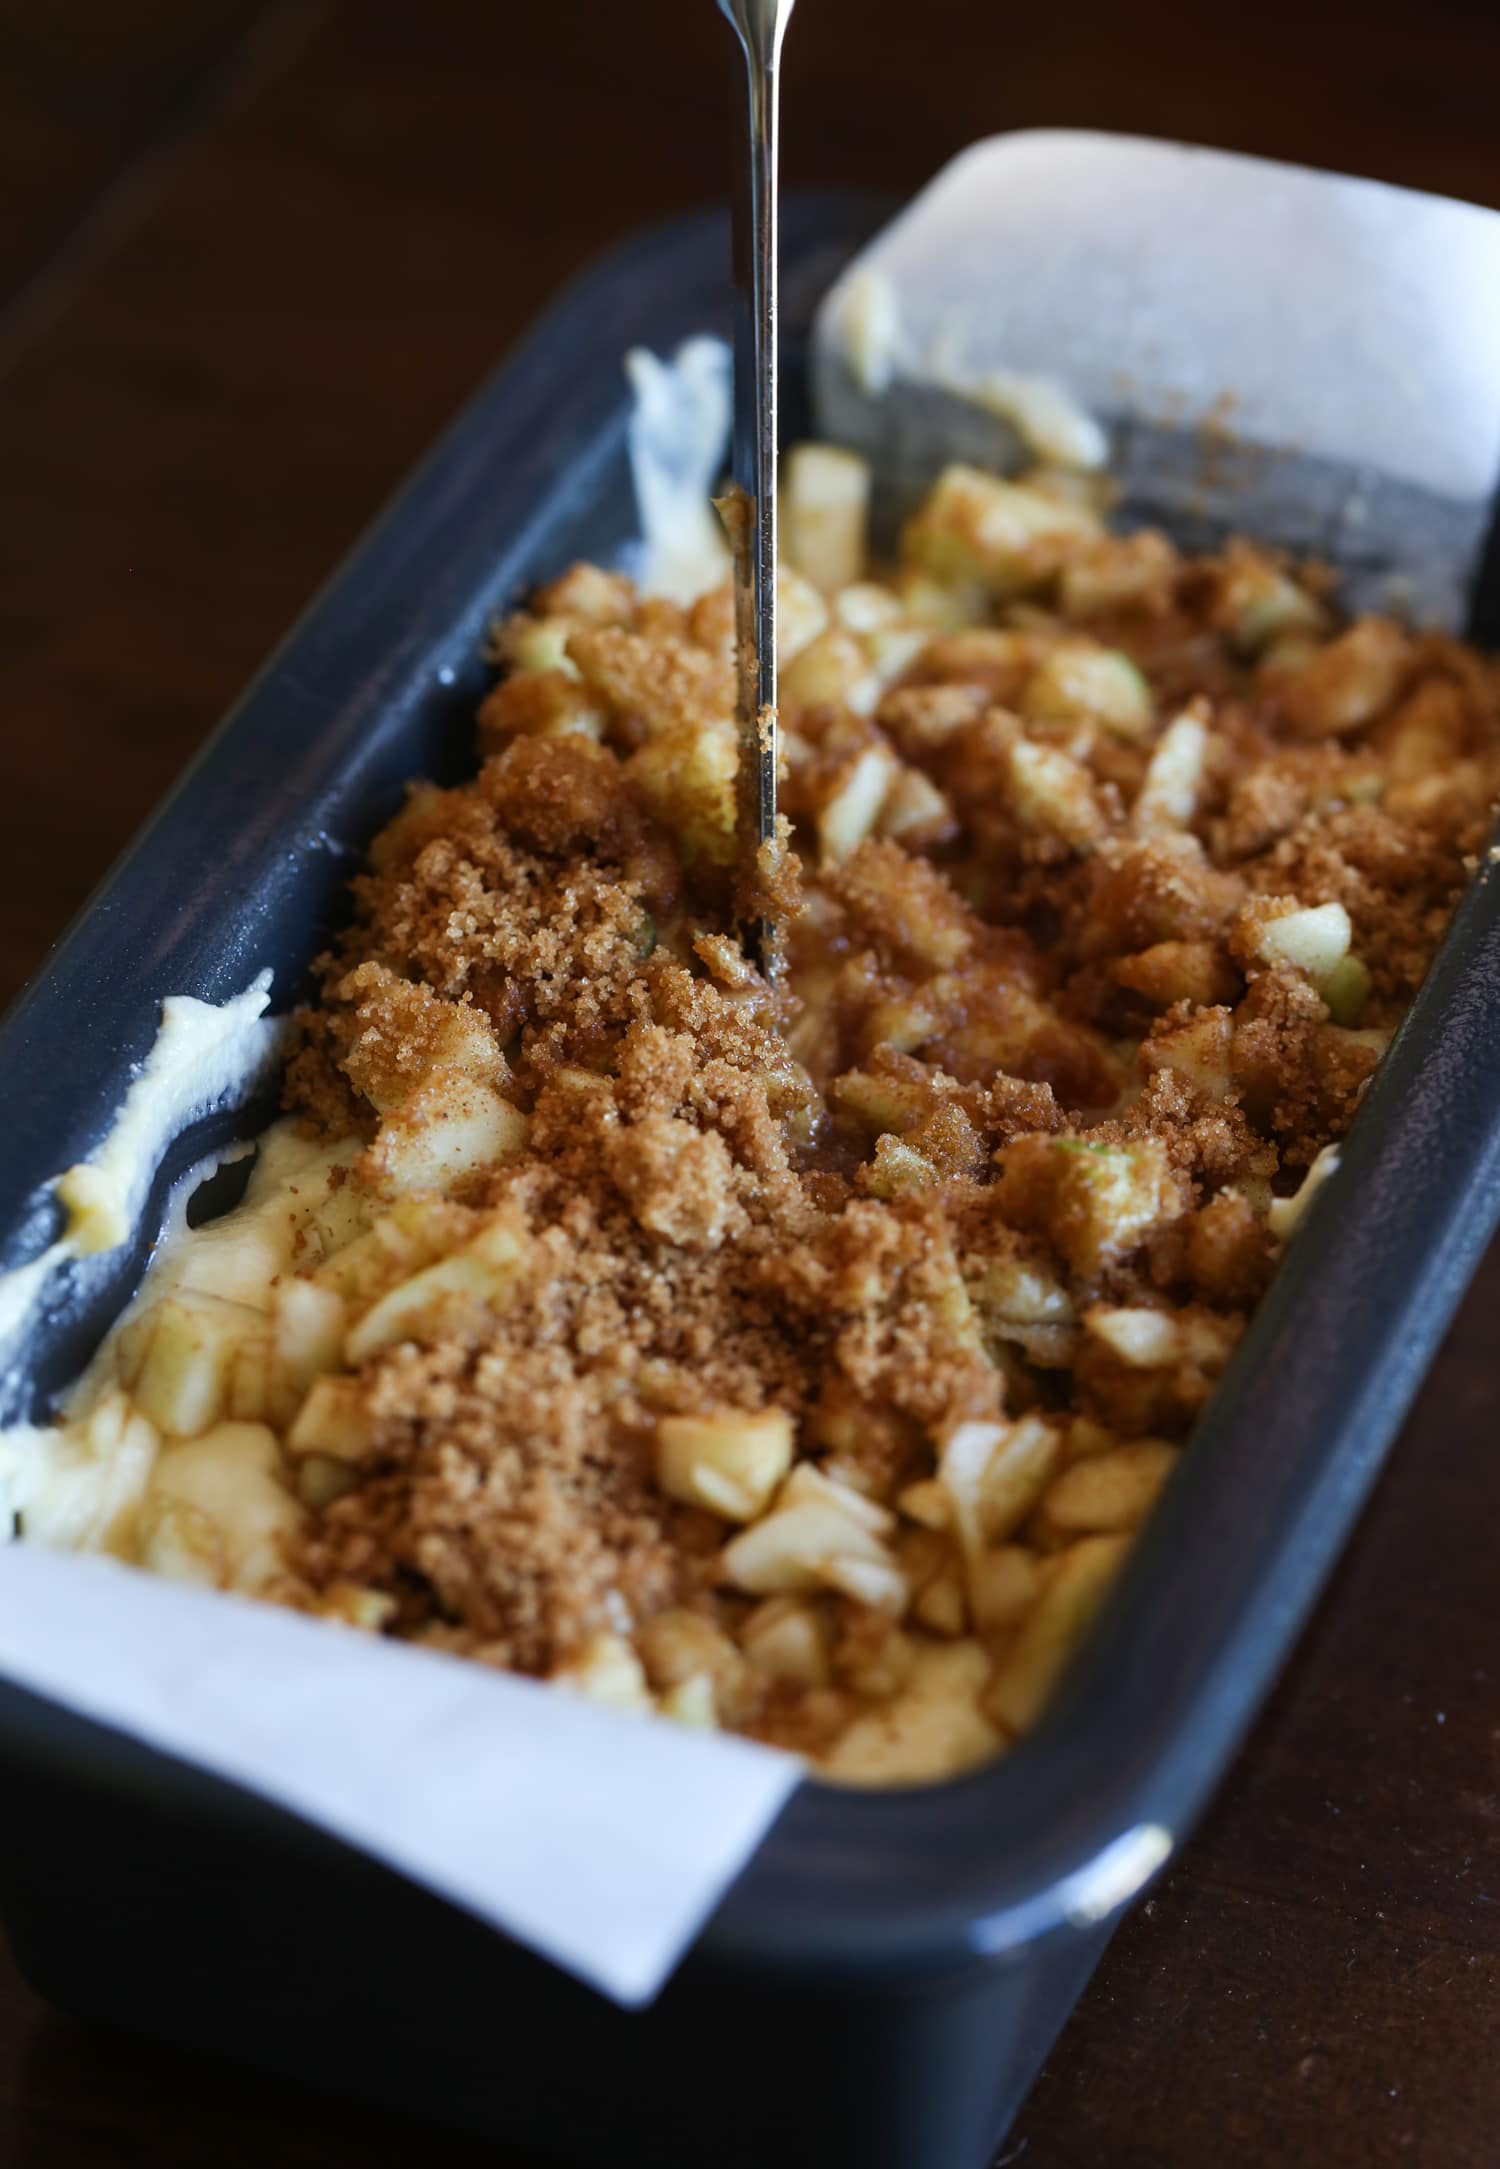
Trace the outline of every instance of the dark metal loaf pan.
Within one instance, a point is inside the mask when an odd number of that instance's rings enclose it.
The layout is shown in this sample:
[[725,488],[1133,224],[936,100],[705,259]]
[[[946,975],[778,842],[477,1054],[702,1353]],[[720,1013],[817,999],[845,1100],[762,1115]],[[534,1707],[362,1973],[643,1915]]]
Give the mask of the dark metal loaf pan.
[[[629,2016],[450,1907],[249,1795],[12,1689],[0,1689],[0,1908],[35,1987],[63,2007],[564,2158],[698,2169],[975,2169],[986,2160],[1127,1901],[1221,1775],[1344,1539],[1500,1208],[1500,879],[1486,867],[1327,1184],[1084,1655],[1040,1730],[1003,1763],[947,1785],[881,1797],[803,1786],[658,2003]],[[707,216],[648,234],[575,285],[464,417],[259,680],[0,1029],[0,1226],[16,1230],[4,1263],[32,1254],[45,1230],[35,1185],[101,1137],[168,992],[224,999],[269,964],[283,1000],[304,970],[356,853],[413,774],[463,772],[490,612],[577,555],[615,556],[633,532],[620,354],[725,324],[726,232]],[[826,197],[789,206],[785,228],[790,427],[799,427],[807,329],[817,292],[873,225],[874,207]],[[141,1251],[99,1269],[46,1328],[34,1378],[39,1399],[68,1377],[140,1269]],[[184,1166],[215,1140],[201,1128],[174,1156]]]

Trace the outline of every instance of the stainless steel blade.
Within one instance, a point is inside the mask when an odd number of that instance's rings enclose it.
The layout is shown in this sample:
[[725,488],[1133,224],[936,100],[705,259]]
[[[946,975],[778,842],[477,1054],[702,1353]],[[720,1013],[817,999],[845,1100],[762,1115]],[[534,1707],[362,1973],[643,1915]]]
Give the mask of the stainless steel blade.
[[734,197],[734,247],[736,298],[733,469],[737,500],[725,516],[735,554],[737,603],[739,764],[739,892],[748,938],[765,970],[774,966],[774,931],[764,904],[768,864],[776,841],[777,785],[776,703],[778,126],[780,49],[794,0],[718,0],[722,11],[736,31],[745,63],[745,92],[739,103],[743,141]]

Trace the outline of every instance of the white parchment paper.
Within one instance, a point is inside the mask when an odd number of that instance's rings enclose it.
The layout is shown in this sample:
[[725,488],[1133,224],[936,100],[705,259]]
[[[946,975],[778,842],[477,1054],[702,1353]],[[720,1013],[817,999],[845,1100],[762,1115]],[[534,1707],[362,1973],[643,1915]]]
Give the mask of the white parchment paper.
[[796,1759],[735,1738],[611,1712],[559,1690],[217,1592],[196,1591],[114,1563],[15,1543],[0,1548],[0,1672],[14,1682],[253,1791],[343,1839],[506,1932],[626,2006],[651,2000],[775,1818],[802,1772]]

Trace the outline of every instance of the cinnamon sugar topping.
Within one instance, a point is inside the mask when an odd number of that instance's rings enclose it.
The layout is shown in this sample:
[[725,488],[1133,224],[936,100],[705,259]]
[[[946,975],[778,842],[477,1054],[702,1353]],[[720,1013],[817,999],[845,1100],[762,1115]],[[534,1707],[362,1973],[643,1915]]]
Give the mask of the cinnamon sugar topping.
[[[1500,677],[1459,644],[1372,619],[1340,632],[1319,579],[1247,545],[1188,560],[1160,536],[1110,537],[1076,487],[951,472],[937,484],[895,573],[824,592],[787,570],[781,714],[790,849],[772,872],[787,969],[773,991],[737,942],[732,637],[727,590],[684,612],[591,567],[575,568],[497,635],[507,671],[481,711],[479,774],[448,792],[421,785],[373,847],[289,1071],[288,1107],[339,1152],[337,1172],[266,1297],[265,1382],[222,1410],[272,1427],[301,1515],[272,1594],[621,1702],[793,1744],[851,1780],[936,1776],[998,1750],[1035,1717],[1221,1374],[1282,1249],[1274,1207],[1346,1128],[1487,839],[1500,766]],[[168,1439],[185,1417],[152,1387],[150,1353],[122,1384]]]

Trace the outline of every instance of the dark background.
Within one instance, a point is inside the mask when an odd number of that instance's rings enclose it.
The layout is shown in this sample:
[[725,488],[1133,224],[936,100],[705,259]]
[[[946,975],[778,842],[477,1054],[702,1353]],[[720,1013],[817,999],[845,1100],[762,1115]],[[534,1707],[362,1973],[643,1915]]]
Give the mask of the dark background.
[[[0,0],[0,775],[8,817],[0,857],[0,1000],[12,993],[223,708],[425,444],[564,278],[630,227],[722,192],[729,37],[709,0]],[[1490,2169],[1500,2156],[1500,1605],[1492,1256],[1297,1660],[1199,1836],[1120,1934],[999,2157],[1035,2169],[1356,2169],[1399,2162]],[[785,64],[785,178],[911,191],[968,140],[1010,126],[1063,123],[1163,134],[1371,174],[1500,206],[1500,13],[1489,0],[1385,0],[1369,5],[999,7],[994,0],[799,0]],[[167,2169],[497,2163],[495,2155],[371,2121],[47,2016],[0,1954],[0,2169]],[[738,2071],[726,2045],[726,2093],[766,2076]]]

